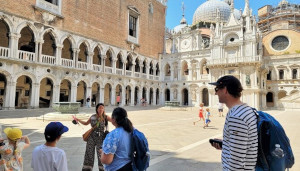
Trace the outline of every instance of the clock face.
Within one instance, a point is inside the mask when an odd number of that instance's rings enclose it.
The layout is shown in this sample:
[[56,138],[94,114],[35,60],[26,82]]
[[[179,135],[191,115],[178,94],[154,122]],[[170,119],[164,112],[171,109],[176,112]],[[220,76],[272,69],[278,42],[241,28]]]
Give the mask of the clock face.
[[203,37],[202,40],[204,47],[205,48],[209,47],[210,41],[210,39],[206,37]]
[[189,48],[190,44],[190,41],[186,39],[182,41],[181,46],[182,49],[186,49]]

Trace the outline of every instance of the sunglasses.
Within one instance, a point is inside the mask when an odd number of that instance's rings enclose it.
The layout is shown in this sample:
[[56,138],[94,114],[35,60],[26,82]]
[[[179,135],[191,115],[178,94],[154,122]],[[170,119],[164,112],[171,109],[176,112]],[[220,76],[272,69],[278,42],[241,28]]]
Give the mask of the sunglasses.
[[215,91],[217,94],[218,90],[219,90],[225,87],[215,87]]

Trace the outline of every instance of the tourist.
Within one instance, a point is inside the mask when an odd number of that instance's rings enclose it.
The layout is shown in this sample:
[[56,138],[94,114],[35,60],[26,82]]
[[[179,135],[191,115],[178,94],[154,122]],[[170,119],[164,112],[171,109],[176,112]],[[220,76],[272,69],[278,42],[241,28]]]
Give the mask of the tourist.
[[203,114],[204,108],[203,110],[204,104],[205,103],[200,103],[199,107],[200,105],[199,112],[198,117],[199,115],[199,120],[193,122],[194,126],[196,123],[197,122],[198,122],[202,120],[203,120],[205,126],[205,120]]
[[104,130],[107,125],[109,120],[111,123],[111,118],[105,114],[105,110],[104,105],[103,103],[100,103],[96,105],[96,114],[93,114],[86,122],[74,117],[75,120],[84,125],[92,124],[91,125],[91,127],[94,128],[92,133],[90,135],[87,140],[83,166],[82,171],[92,171],[94,163],[95,149],[96,147],[96,151],[98,158],[98,165],[99,171],[103,171],[104,169],[102,164],[100,160],[101,154],[99,151],[102,147],[102,144],[104,139],[103,135],[105,130]]
[[228,114],[227,114],[223,132],[222,148],[219,143],[211,143],[215,148],[222,150],[222,162],[223,170],[255,170],[258,148],[257,117],[255,113],[251,107],[244,103],[240,99],[242,90],[243,90],[242,86],[239,80],[235,76],[228,75],[220,78],[215,82],[208,84],[215,85],[215,94],[218,95],[219,101],[221,103],[225,103],[229,110]]
[[224,106],[223,108],[224,104],[219,102],[218,105],[219,118],[220,117],[222,116],[223,118],[223,110]]
[[31,167],[32,167],[34,171],[66,171],[68,170],[66,154],[65,154],[64,150],[60,149],[61,148],[56,147],[57,142],[61,139],[62,134],[68,131],[69,129],[61,123],[59,122],[50,122],[46,127],[44,133],[46,143],[38,146],[33,149],[32,156]]
[[0,110],[2,110],[3,106],[3,100],[4,99],[0,98]]
[[28,137],[26,136],[22,136],[22,131],[18,128],[13,128],[9,127],[5,129],[4,130],[4,134],[5,133],[7,137],[8,143],[2,146],[0,146],[0,153],[1,157],[0,162],[0,171],[23,171],[23,161],[22,154],[23,150],[29,147],[30,145],[30,141]]
[[206,108],[205,119],[205,124],[203,128],[208,127],[208,124],[212,121],[209,119],[210,115],[210,109],[208,108]]
[[91,102],[90,95],[86,100],[86,105],[89,109],[91,107],[91,103],[90,100]]
[[132,171],[131,156],[132,155],[131,144],[132,139],[131,132],[133,131],[133,127],[132,123],[128,118],[128,116],[126,110],[122,108],[118,107],[119,108],[115,108],[113,112],[111,117],[112,119],[112,123],[116,128],[108,134],[103,143],[103,149],[99,151],[102,153],[101,156],[101,162],[104,164],[105,170],[110,171]]

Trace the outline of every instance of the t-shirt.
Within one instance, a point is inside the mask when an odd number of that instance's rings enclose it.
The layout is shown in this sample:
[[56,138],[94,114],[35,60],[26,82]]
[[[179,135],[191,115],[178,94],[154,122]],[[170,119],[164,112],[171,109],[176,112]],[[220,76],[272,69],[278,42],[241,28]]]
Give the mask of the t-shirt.
[[9,170],[18,171],[23,171],[23,160],[22,155],[21,155],[24,148],[25,143],[24,142],[20,142],[17,144],[17,148],[14,150],[16,151],[15,155],[13,154],[14,146],[8,143],[3,146],[0,146],[0,152],[2,159],[1,157],[0,164],[0,170],[3,171],[11,171]]
[[205,117],[205,119],[209,119],[210,113],[211,112],[206,112]]
[[131,162],[131,156],[130,156],[132,151],[131,148],[131,133],[129,133],[122,128],[124,127],[118,127],[109,133],[104,140],[102,149],[105,154],[114,154],[114,156],[113,160],[111,164],[107,165],[104,164],[105,171],[113,171],[117,170],[121,168],[130,162]]
[[68,169],[67,164],[67,160],[65,152],[61,149],[56,147],[50,147],[43,144],[44,145],[37,146],[33,151],[32,156],[31,167],[32,167],[34,171],[67,171]]
[[87,98],[87,102],[90,102],[90,98]]
[[257,122],[257,117],[252,108],[245,104],[237,105],[231,108],[226,117],[223,133],[222,158],[223,170],[255,170],[256,160],[257,162],[258,145]]

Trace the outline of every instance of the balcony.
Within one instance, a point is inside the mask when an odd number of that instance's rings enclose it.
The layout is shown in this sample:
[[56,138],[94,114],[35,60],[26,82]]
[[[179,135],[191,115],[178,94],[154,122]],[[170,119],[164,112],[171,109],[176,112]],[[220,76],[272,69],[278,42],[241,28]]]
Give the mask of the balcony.
[[77,66],[77,68],[87,70],[88,68],[88,63],[84,62],[82,62],[78,61]]
[[121,75],[123,75],[123,69],[116,68],[116,74]]
[[74,61],[69,59],[61,58],[61,65],[65,67],[72,68],[74,67]]
[[10,53],[10,49],[5,47],[0,47],[0,57],[9,57]]
[[42,63],[54,65],[56,64],[56,58],[54,56],[42,55],[41,60]]
[[31,61],[35,61],[35,53],[25,51],[19,50],[18,51],[18,58],[22,60]]

